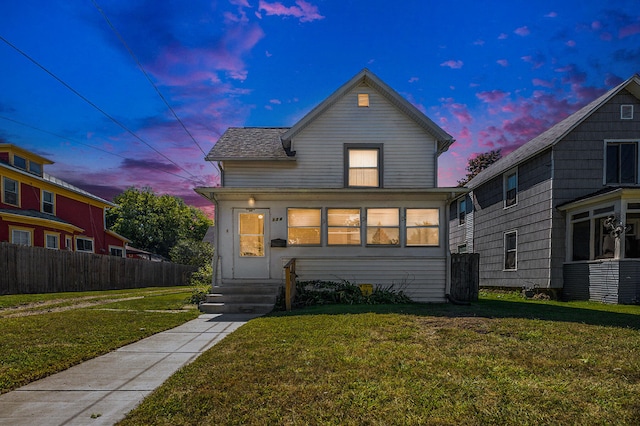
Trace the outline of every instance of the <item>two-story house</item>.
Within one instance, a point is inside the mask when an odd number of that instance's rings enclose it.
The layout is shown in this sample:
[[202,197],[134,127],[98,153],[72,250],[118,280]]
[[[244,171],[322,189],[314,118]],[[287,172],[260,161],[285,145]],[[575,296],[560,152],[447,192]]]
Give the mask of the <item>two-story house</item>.
[[467,189],[437,187],[437,159],[453,142],[453,138],[366,68],[318,105],[291,128],[228,128],[205,158],[216,163],[223,174],[221,187],[203,187],[195,190],[215,204],[215,237],[214,284],[221,286],[245,285],[249,283],[283,284],[283,266],[291,259],[296,258],[298,280],[348,281],[354,284],[393,285],[417,301],[430,302],[445,302],[449,273],[449,252],[446,208],[453,197]]
[[12,144],[0,144],[0,241],[23,245],[101,254],[107,254],[124,257],[127,239],[105,228],[105,209],[113,207],[112,203],[45,173],[44,167],[54,162]]
[[480,285],[488,287],[542,289],[561,293],[565,300],[586,299],[615,303],[639,303],[640,296],[640,76],[635,75],[484,170],[468,183],[469,195],[460,197],[450,205],[450,247],[453,252],[475,252],[480,254]]

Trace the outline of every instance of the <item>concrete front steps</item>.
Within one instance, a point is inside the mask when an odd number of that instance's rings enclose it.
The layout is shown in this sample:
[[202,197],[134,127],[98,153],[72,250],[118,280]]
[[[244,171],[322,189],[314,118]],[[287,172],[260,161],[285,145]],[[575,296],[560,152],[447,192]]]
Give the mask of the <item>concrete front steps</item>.
[[213,314],[236,313],[242,313],[265,314],[271,312],[274,307],[282,285],[280,284],[250,283],[246,282],[242,283],[225,284],[218,286],[214,286],[211,294],[206,295],[205,301],[199,304],[199,310],[204,313]]

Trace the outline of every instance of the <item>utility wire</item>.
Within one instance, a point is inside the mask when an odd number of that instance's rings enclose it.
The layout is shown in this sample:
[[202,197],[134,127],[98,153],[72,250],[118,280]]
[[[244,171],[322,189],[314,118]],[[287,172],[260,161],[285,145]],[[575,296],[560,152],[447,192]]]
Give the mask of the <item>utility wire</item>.
[[159,96],[191,139],[206,157],[206,152],[196,140],[192,134],[188,129],[164,96],[146,71],[143,66],[127,43],[108,18],[105,13],[97,3],[95,0],[92,0],[94,7],[99,11],[111,29],[127,50],[130,55],[134,60],[148,81],[153,87]]
[[134,137],[171,163],[188,174],[193,178],[197,180],[197,177],[176,163],[167,156],[155,148],[131,130],[118,120],[99,107],[72,87],[24,52],[0,35],[0,40],[7,44],[30,61],[55,79],[73,93],[79,97],[126,131]]
[[[32,125],[7,117],[0,115],[0,119],[2,119],[37,131],[54,136],[61,139],[70,141],[76,144],[82,145],[125,160],[133,160],[129,158],[116,153],[111,152],[95,146],[91,145],[57,134]],[[166,173],[191,182],[191,179],[163,169],[151,166],[150,168]]]

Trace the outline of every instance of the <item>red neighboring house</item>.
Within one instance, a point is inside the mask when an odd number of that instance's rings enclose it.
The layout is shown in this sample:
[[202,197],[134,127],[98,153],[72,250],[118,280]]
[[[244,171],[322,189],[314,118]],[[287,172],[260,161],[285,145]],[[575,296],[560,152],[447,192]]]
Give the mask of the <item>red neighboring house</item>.
[[45,165],[54,164],[50,160],[11,144],[0,144],[0,242],[101,254],[107,254],[123,257],[127,256],[125,248],[127,239],[105,228],[105,210],[116,205],[110,202],[69,184],[44,172]]

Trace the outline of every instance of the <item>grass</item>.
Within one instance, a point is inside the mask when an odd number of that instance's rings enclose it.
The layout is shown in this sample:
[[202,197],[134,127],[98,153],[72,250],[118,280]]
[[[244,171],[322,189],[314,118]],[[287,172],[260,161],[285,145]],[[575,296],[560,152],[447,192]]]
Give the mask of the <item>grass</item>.
[[386,425],[473,425],[496,424],[514,425],[637,424],[640,414],[640,306],[614,306],[583,302],[569,303],[526,300],[512,294],[486,294],[473,306],[436,305],[332,306],[314,307],[252,320],[168,380],[123,421],[122,425],[152,424],[255,425],[271,424]]
[[191,293],[191,289],[184,287],[154,288],[102,292],[60,293],[53,295],[32,295],[0,296],[0,379],[0,393],[7,392],[25,384],[161,331],[172,328],[198,316],[197,309],[183,309],[184,301]]

